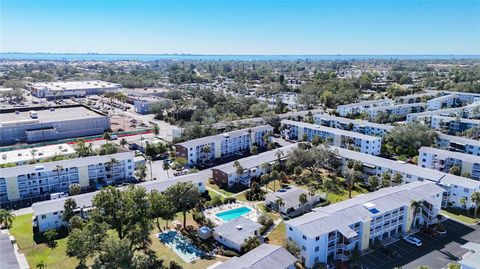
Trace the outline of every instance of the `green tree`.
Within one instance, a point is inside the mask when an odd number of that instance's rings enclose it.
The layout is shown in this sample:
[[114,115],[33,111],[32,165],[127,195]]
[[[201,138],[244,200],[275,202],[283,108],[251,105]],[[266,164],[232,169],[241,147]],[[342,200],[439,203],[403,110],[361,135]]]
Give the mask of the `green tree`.
[[97,256],[94,260],[92,267],[93,269],[114,268],[132,268],[132,262],[134,257],[134,253],[130,246],[132,244],[127,238],[121,239],[110,236],[106,238],[106,240],[102,242],[102,246]]
[[105,141],[106,140],[107,143],[112,140],[111,136],[109,132],[105,132],[102,137]]
[[98,222],[90,221],[81,229],[77,228],[73,229],[69,235],[67,240],[66,251],[67,256],[74,257],[78,259],[80,264],[79,268],[85,268],[85,264],[88,258],[92,258],[96,252],[102,247],[101,244],[107,236],[108,226],[105,222]]
[[144,164],[140,164],[136,170],[135,173],[136,177],[141,181],[144,181],[147,176],[147,169],[145,165]]
[[56,241],[55,241],[58,235],[57,231],[55,230],[49,230],[45,232],[44,233],[43,235],[46,241],[47,246],[48,246],[52,249],[56,247],[57,243]]
[[243,166],[241,165],[239,161],[235,161],[233,164],[234,169],[235,167],[236,173],[236,177],[237,187],[238,187],[240,183],[240,179],[243,174],[245,170]]
[[175,206],[174,201],[170,200],[167,196],[157,191],[152,191],[149,196],[150,203],[152,204],[152,217],[156,219],[157,228],[162,231],[159,220],[161,218],[166,221],[166,226],[168,226],[168,221],[173,219],[175,215],[176,211],[176,207]]
[[126,139],[124,138],[123,137],[120,141],[120,144],[124,149],[125,147],[128,143]]
[[69,198],[65,200],[63,213],[62,217],[65,222],[69,222],[74,215],[75,217],[75,213],[74,210],[75,210],[77,206],[76,202],[73,198]]
[[281,198],[277,198],[279,199],[275,200],[275,204],[277,209],[277,211],[280,215],[281,210],[281,206],[282,208],[285,204],[284,200]]
[[457,165],[454,165],[450,167],[449,172],[449,173],[454,175],[459,176],[461,175],[461,167]]
[[10,229],[12,226],[15,219],[15,215],[12,210],[0,209],[0,222],[4,228]]
[[379,185],[380,185],[380,181],[378,177],[375,175],[370,176],[367,180],[368,184],[372,189],[372,190],[375,191],[377,190]]
[[183,227],[186,228],[186,213],[195,207],[199,201],[200,197],[200,192],[199,194],[198,188],[189,182],[180,182],[170,187],[165,191],[165,195],[172,201],[175,201],[175,206],[178,211],[182,212],[183,216]]
[[349,194],[349,198],[352,198],[352,191],[354,187],[356,182],[360,179],[361,173],[358,171],[357,171],[354,169],[347,168],[347,169],[345,173],[345,183],[346,183]]
[[81,186],[79,184],[75,183],[74,183],[70,185],[69,186],[69,193],[71,196],[80,194],[81,190]]
[[241,247],[241,251],[244,253],[246,253],[252,250],[257,247],[261,244],[259,240],[255,235],[244,240],[244,242]]
[[478,209],[480,208],[480,192],[474,192],[471,196],[471,201],[473,202],[475,206],[474,213],[474,218],[477,218]]
[[306,212],[305,211],[305,206],[308,202],[308,198],[306,193],[301,193],[299,196],[299,202],[302,208],[302,213]]
[[159,128],[157,124],[154,124],[153,131],[154,134],[156,134],[154,135],[158,137],[160,129],[159,131]]
[[391,174],[386,172],[382,174],[381,177],[380,182],[380,186],[383,188],[392,186],[391,185],[392,180],[391,178]]
[[169,178],[169,172],[170,168],[171,168],[169,163],[164,161],[163,160],[163,164],[162,167],[163,165],[163,170],[167,172],[167,178]]
[[300,249],[297,244],[293,241],[289,239],[285,241],[284,246],[287,251],[294,256],[298,258],[300,257]]

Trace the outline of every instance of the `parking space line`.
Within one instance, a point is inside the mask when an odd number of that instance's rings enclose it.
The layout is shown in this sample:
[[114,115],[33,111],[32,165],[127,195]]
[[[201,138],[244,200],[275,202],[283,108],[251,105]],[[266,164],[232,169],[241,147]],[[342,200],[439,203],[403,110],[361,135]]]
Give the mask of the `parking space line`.
[[399,245],[400,243],[401,247],[405,247],[413,251],[416,251],[417,249],[418,248],[414,247],[408,243],[403,241],[399,241]]
[[400,253],[401,255],[402,253],[402,256],[412,253],[413,251],[406,250],[405,248],[401,248],[400,246],[396,245],[389,245],[396,249],[396,251]]
[[369,254],[371,258],[375,258],[374,259],[379,261],[379,263],[383,265],[384,264],[385,264],[389,263],[379,258],[372,254],[376,252],[373,252]]
[[[374,269],[379,267],[376,266],[378,265],[373,262],[365,258],[366,259],[361,259],[361,263],[364,264],[364,263],[368,264],[368,268]],[[365,257],[364,255],[362,258]],[[368,256],[367,254],[366,256]]]

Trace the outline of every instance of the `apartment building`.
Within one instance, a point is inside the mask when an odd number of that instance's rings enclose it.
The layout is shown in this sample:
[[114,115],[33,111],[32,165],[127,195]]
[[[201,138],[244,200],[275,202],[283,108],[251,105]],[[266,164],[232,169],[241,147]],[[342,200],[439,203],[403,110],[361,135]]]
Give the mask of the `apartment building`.
[[456,117],[474,119],[480,116],[480,102],[477,101],[465,106],[452,108],[441,109],[416,113],[411,113],[407,115],[407,122],[411,123],[412,122],[417,122],[429,125],[431,121],[431,117],[435,115],[451,117]]
[[449,117],[437,115],[433,115],[431,118],[431,122],[430,124],[431,128],[453,135],[460,133],[472,128],[480,128],[480,120],[469,119],[456,117]]
[[[383,240],[398,234],[408,234],[413,227],[419,227],[424,224],[434,224],[437,220],[437,215],[440,213],[443,189],[432,182],[414,182],[409,184],[381,189],[375,192],[363,195],[341,202],[324,207],[315,208],[312,212],[286,222],[286,238],[293,241],[301,248],[301,259],[308,269],[319,263],[332,264],[336,261],[347,261],[354,249],[365,250],[376,240]],[[417,212],[411,205],[413,201],[419,201],[421,205]]]
[[30,143],[48,141],[103,134],[105,131],[110,129],[110,118],[105,114],[90,109],[81,105],[68,105],[48,108],[42,107],[33,107],[6,109],[1,111],[0,118],[0,145],[14,144],[20,142],[26,142]]
[[251,237],[256,237],[262,244],[264,240],[260,235],[261,235],[260,229],[262,228],[262,225],[258,223],[253,221],[248,218],[241,216],[241,217],[234,219],[219,225],[213,228],[213,235],[214,239],[220,243],[228,248],[233,249],[240,252],[243,244],[247,240]]
[[76,153],[74,147],[68,144],[58,144],[56,145],[50,145],[41,147],[31,148],[27,148],[9,151],[1,152],[0,167],[15,166],[25,165],[26,164],[35,162],[39,162],[55,157],[66,157],[74,155]]
[[378,155],[380,154],[382,138],[378,137],[366,135],[350,131],[312,124],[288,120],[282,120],[281,123],[283,128],[283,135],[286,139],[293,140],[302,140],[306,135],[307,141],[312,141],[313,137],[318,136],[324,141],[330,144],[330,145],[342,148],[347,148],[369,154],[374,155]]
[[261,269],[265,268],[286,269],[295,269],[295,264],[297,259],[284,248],[283,247],[269,244],[261,244],[261,245],[252,250],[245,254],[239,257],[234,257],[230,259],[219,265],[213,265],[206,269],[232,269],[236,268],[247,269]]
[[0,175],[0,207],[9,206],[10,202],[33,201],[38,201],[46,199],[51,193],[68,192],[70,184],[79,184],[81,188],[98,187],[130,180],[134,178],[134,152],[121,152],[116,154],[78,158],[19,166],[15,167],[2,168]]
[[[34,229],[38,229],[39,232],[43,232],[52,229],[57,229],[68,224],[62,220],[62,218],[65,201],[69,198],[71,198],[75,200],[77,207],[74,211],[76,215],[84,218],[88,216],[88,211],[92,210],[92,201],[95,195],[99,193],[98,191],[78,195],[40,202],[34,203],[32,207],[34,218]],[[159,180],[143,182],[136,185],[145,188],[148,193],[154,190],[161,192],[174,185],[180,182],[190,182],[196,186],[197,186],[200,192],[205,192],[205,184],[206,178],[198,173],[176,177],[166,180]]]
[[458,136],[447,135],[439,132],[437,132],[438,138],[435,145],[439,148],[450,151],[464,153],[473,155],[480,156],[480,141],[466,138]]
[[387,134],[394,126],[384,124],[380,124],[371,122],[364,120],[359,120],[351,119],[324,114],[317,114],[313,116],[316,124],[323,126],[340,129],[348,131],[351,131],[367,135],[376,136],[383,136]]
[[[268,193],[265,198],[264,205],[272,209],[280,212],[280,213],[289,217],[293,217],[306,212],[310,209],[316,204],[320,201],[320,196],[313,194],[312,196],[309,191],[293,186],[288,186],[288,187],[280,189],[274,192]],[[299,198],[302,194],[306,195],[306,199],[307,199],[305,204],[300,203]],[[281,199],[280,200],[284,203],[281,205],[277,205],[277,200]]]
[[424,111],[426,106],[426,103],[409,103],[405,104],[400,104],[388,106],[384,106],[374,107],[366,109],[365,113],[371,118],[375,118],[378,114],[383,113],[391,115],[400,116],[406,116],[411,113],[415,113]]
[[261,147],[265,147],[264,136],[269,132],[273,132],[273,127],[266,125],[262,125],[260,126],[252,127],[212,136],[205,137],[187,141],[175,145],[177,157],[183,157],[187,159],[189,165],[194,165],[200,162],[204,162],[247,151],[254,145]]
[[399,104],[416,103],[425,102],[425,100],[433,98],[441,93],[433,91],[427,91],[427,92],[409,95],[397,97],[396,96],[395,101],[398,105]]
[[453,107],[457,106],[461,104],[460,97],[458,94],[447,94],[427,101],[427,110],[435,110]]
[[442,203],[442,207],[455,207],[470,208],[475,207],[475,202],[470,198],[474,192],[480,192],[480,181],[476,180],[468,179],[463,177],[457,176],[450,174],[446,174],[437,184],[445,190],[443,194]]
[[99,94],[107,92],[117,91],[123,88],[121,84],[112,83],[103,81],[97,81],[76,81],[54,82],[47,82],[31,83],[27,85],[27,89],[31,91],[32,95],[40,98],[55,99],[75,97],[85,97],[86,95]]
[[364,113],[368,109],[376,107],[390,106],[394,105],[394,101],[389,99],[383,99],[379,100],[373,100],[356,103],[347,104],[345,105],[341,105],[337,106],[337,113],[341,116],[343,117],[348,115]]
[[[352,160],[359,161],[363,164],[362,169],[362,178],[366,181],[368,177],[374,175],[379,177],[386,172],[392,176],[399,174],[402,176],[402,184],[405,184],[418,181],[428,181],[433,182],[445,187],[444,202],[442,203],[457,206],[460,204],[460,200],[463,196],[450,194],[450,191],[461,190],[466,194],[471,194],[478,190],[478,186],[480,186],[480,181],[468,178],[457,176],[431,169],[421,167],[416,165],[410,164],[400,161],[391,160],[358,152],[345,149],[332,147],[332,148],[338,155],[342,164],[341,169],[345,169],[348,160]],[[468,205],[469,206],[473,205],[470,201]]]
[[456,166],[460,168],[462,175],[466,173],[470,175],[472,179],[480,180],[480,156],[477,156],[463,153],[448,151],[436,148],[426,147],[422,147],[419,151],[418,166],[426,168],[433,169],[444,172],[449,173],[451,166]]
[[234,164],[236,162],[231,162],[212,168],[212,176],[216,184],[220,186],[226,186],[231,187],[236,184],[240,184],[246,186],[251,186],[251,179],[258,178],[266,172],[266,164],[270,166],[276,163],[279,159],[282,161],[286,159],[290,151],[298,147],[297,143],[279,148],[237,160],[244,170],[242,175],[237,175],[237,170]]

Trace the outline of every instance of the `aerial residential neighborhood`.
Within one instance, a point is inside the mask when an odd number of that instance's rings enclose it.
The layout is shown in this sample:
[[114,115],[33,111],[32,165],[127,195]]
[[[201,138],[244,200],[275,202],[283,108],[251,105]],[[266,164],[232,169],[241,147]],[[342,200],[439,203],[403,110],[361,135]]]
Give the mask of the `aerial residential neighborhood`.
[[476,1],[292,1],[193,0],[175,1],[128,0],[116,1],[46,0],[37,1],[2,0],[0,7],[0,207],[0,269],[394,269],[480,269],[480,3]]

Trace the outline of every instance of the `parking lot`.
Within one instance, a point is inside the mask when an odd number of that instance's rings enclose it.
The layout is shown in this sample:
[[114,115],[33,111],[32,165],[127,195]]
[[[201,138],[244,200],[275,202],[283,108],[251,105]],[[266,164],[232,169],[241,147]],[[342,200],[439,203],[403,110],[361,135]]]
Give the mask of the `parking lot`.
[[385,247],[391,251],[395,251],[401,256],[397,258],[392,258],[384,254],[379,250],[371,252],[361,257],[359,262],[364,268],[373,269],[401,267],[405,269],[416,268],[420,266],[425,265],[431,268],[443,268],[460,257],[468,251],[460,247],[469,241],[480,243],[480,225],[470,226],[465,225],[452,220],[447,220],[443,222],[448,235],[441,237],[432,237],[427,235],[422,232],[418,232],[414,236],[422,240],[422,247],[416,247],[402,240],[399,240]]

